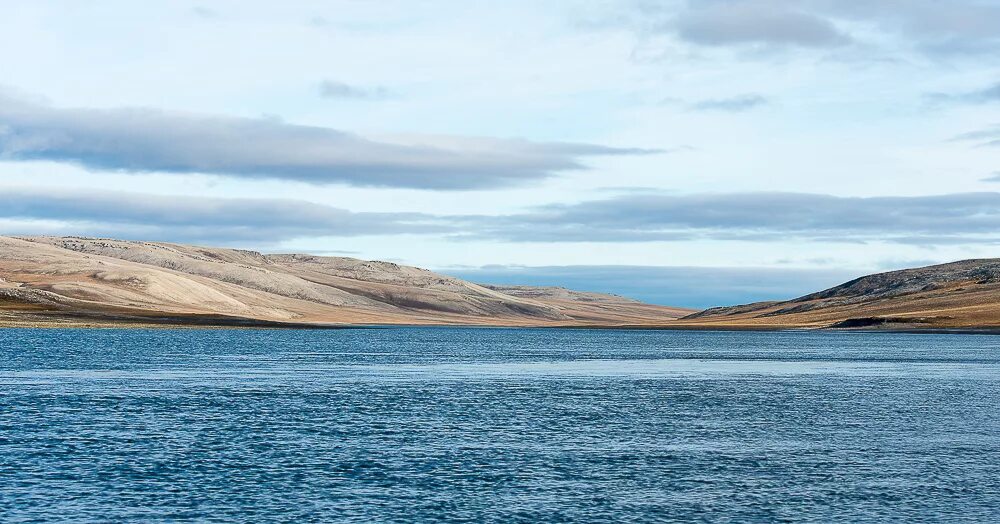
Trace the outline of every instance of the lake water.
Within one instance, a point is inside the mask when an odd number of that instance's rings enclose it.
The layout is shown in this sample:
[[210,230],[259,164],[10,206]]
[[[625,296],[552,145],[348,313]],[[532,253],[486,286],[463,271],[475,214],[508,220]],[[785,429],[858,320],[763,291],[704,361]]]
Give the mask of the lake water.
[[141,522],[155,521],[340,522],[518,521],[523,522],[786,521],[997,522],[1000,518],[1000,336],[946,335],[418,328],[315,331],[217,330],[0,330],[0,521]]

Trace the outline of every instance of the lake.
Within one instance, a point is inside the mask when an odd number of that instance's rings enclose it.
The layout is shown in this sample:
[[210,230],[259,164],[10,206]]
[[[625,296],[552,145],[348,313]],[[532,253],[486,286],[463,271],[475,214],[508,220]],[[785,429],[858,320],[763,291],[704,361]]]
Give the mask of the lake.
[[1000,337],[985,335],[538,329],[397,328],[328,330],[0,330],[0,521],[225,522],[648,522],[697,521],[895,522],[1000,521]]

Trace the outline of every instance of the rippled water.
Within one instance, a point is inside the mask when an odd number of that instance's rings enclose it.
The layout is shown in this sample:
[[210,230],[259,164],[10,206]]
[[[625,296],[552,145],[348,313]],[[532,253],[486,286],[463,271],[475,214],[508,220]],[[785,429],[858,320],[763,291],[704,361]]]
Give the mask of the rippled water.
[[74,330],[0,330],[0,522],[44,521],[409,522],[431,521],[616,522],[683,521],[999,521],[1000,510],[1000,336],[948,335],[405,328],[325,331]]

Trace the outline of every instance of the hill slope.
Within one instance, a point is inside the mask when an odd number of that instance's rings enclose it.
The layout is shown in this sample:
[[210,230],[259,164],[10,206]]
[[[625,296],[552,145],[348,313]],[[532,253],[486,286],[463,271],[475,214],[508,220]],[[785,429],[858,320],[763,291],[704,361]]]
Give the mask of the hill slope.
[[661,324],[692,312],[683,309],[654,306],[609,295],[573,292],[556,288],[490,288],[413,267],[347,258],[289,254],[269,255],[243,250],[199,247],[166,243],[70,237],[0,237],[0,325],[148,323],[207,324],[233,325],[279,323],[315,325],[340,324],[582,325]]
[[971,329],[1000,328],[1000,259],[979,259],[883,273],[865,276],[826,290],[784,302],[768,302],[710,309],[685,317],[678,326],[759,328],[804,327],[864,328],[875,327],[902,328],[957,328]]

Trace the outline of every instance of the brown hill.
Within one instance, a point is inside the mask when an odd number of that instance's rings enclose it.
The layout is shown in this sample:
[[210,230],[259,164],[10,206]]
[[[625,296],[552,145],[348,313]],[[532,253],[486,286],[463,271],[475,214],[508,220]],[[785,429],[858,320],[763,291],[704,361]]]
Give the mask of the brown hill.
[[123,323],[154,324],[263,325],[428,324],[528,326],[533,325],[590,325],[594,326],[663,324],[693,311],[650,305],[610,295],[575,292],[559,288],[487,287],[413,267],[347,258],[289,254],[269,255],[243,250],[199,247],[166,243],[71,237],[0,237],[0,325],[115,325]]
[[678,322],[678,327],[701,327],[767,329],[800,327],[805,328],[1000,329],[1000,259],[979,259],[876,274],[862,277],[832,288],[788,301],[759,303],[710,309],[690,315]]

